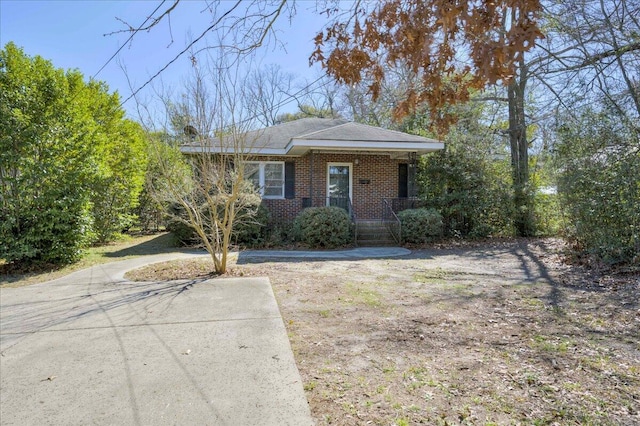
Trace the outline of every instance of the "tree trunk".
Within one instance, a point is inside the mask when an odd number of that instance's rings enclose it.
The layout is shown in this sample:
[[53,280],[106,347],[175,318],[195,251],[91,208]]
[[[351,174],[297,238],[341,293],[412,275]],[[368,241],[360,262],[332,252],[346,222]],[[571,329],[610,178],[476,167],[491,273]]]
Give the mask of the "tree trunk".
[[522,61],[519,68],[519,76],[513,79],[508,88],[509,132],[514,198],[514,225],[518,236],[532,236],[535,231],[533,216],[533,205],[529,188],[528,144],[526,130],[526,122],[524,106],[524,94],[527,78],[527,72],[526,67]]

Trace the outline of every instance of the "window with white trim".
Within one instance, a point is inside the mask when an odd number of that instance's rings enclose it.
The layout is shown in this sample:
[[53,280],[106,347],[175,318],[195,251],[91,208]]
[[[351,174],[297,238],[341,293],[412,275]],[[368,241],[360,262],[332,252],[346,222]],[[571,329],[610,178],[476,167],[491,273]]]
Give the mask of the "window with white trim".
[[245,163],[245,168],[244,172],[247,180],[252,182],[263,198],[272,198],[270,199],[284,198],[285,174],[285,162],[280,162],[267,161],[263,162],[249,162]]

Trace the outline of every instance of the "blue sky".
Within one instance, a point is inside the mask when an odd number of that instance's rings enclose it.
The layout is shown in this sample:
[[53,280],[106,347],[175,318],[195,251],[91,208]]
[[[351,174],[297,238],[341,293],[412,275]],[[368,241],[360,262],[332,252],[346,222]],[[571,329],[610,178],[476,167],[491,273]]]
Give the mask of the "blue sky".
[[[12,41],[31,56],[39,55],[51,61],[56,67],[66,69],[78,69],[88,78],[93,76],[130,36],[128,32],[105,35],[127,29],[116,17],[137,28],[162,0],[114,1],[101,0],[89,1],[70,1],[0,0],[0,46]],[[166,20],[149,32],[140,32],[124,47],[119,55],[104,68],[96,78],[107,83],[111,91],[118,91],[124,101],[131,92],[125,74],[118,63],[125,67],[132,86],[139,87],[185,47],[189,39],[198,35],[210,25],[211,16],[205,9],[206,4],[201,1],[183,0],[171,15],[171,28]],[[315,13],[315,1],[297,1],[297,14],[291,22],[285,17],[277,22],[278,38],[283,42],[286,50],[274,46],[261,52],[263,64],[279,64],[284,71],[292,73],[301,78],[314,79],[319,75],[318,68],[309,68],[308,58],[313,50],[313,37],[322,28],[326,18]],[[190,63],[186,54],[162,74],[163,84],[174,87],[179,85],[189,72]],[[124,107],[132,113],[134,106],[130,100]],[[165,6],[173,2],[166,1]]]

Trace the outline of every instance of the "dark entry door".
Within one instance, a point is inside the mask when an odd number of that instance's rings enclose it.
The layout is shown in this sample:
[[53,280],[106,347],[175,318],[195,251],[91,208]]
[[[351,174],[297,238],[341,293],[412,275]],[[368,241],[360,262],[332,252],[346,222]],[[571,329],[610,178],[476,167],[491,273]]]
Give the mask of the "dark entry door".
[[408,164],[398,164],[398,179],[399,177],[398,186],[398,198],[408,198]]

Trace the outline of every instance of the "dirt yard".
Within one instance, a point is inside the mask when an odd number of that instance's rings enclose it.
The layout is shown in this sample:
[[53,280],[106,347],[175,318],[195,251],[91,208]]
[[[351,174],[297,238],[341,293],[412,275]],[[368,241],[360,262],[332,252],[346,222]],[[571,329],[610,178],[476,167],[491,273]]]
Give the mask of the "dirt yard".
[[[232,266],[234,275],[269,276],[284,318],[312,412],[318,425],[608,425],[639,425],[640,421],[640,279],[639,275],[600,275],[563,264],[557,240],[523,240],[460,248],[417,250],[407,257],[368,260],[292,262],[288,259],[257,261]],[[164,267],[183,276],[202,274],[201,266],[179,261]],[[140,278],[162,277],[162,268],[156,267],[134,273]]]

